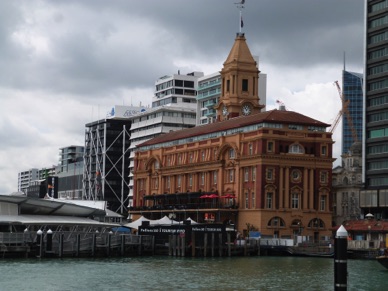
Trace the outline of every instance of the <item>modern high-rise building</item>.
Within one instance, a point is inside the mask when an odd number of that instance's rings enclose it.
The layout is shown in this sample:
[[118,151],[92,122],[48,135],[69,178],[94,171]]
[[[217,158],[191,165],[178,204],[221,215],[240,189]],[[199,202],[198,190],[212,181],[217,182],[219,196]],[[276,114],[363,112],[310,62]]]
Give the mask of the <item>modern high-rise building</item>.
[[130,117],[147,109],[143,107],[115,106],[107,118],[99,120],[86,124],[83,184],[83,200],[106,201],[109,209],[115,212],[124,213],[128,207],[129,177],[130,133],[131,121]]
[[377,218],[384,219],[388,217],[388,0],[369,0],[366,2],[365,57],[365,75],[364,90],[365,94],[364,103],[364,118],[365,122],[363,138],[363,180],[365,189],[361,191],[360,200],[360,206],[364,214],[371,213]]
[[59,164],[56,169],[56,175],[58,178],[58,198],[69,199],[82,199],[83,181],[83,168],[84,146],[71,145],[71,146],[64,147],[59,149]]
[[342,75],[342,91],[345,101],[349,101],[347,109],[350,116],[352,120],[350,123],[346,114],[343,115],[342,120],[342,155],[347,154],[349,150],[353,143],[357,142],[362,140],[363,114],[363,75],[359,73],[350,72],[350,71],[343,70]]
[[27,194],[27,190],[31,183],[32,182],[37,180],[41,180],[47,178],[48,176],[52,176],[55,175],[55,167],[53,166],[54,167],[40,169],[34,168],[24,171],[18,173],[18,192],[22,192],[26,194]]

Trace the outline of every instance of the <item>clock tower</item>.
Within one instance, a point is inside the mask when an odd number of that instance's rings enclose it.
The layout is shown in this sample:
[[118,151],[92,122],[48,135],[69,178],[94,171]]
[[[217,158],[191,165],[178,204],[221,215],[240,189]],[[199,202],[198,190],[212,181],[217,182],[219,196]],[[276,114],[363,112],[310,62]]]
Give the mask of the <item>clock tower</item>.
[[237,35],[233,46],[225,62],[221,71],[221,79],[222,81],[220,102],[214,107],[217,111],[217,116],[219,120],[224,120],[240,116],[245,116],[257,113],[259,113],[264,106],[259,104],[258,85],[259,72],[256,61],[254,59],[247,45],[244,33],[239,32]]

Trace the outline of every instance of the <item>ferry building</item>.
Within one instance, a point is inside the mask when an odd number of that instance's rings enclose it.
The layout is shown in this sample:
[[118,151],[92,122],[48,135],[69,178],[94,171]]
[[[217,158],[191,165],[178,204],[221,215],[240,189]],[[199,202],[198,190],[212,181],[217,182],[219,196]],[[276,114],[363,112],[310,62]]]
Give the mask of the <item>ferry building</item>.
[[156,219],[166,216],[181,221],[189,218],[201,223],[222,223],[232,226],[240,232],[254,230],[260,232],[262,237],[293,238],[299,235],[306,236],[315,241],[330,237],[332,233],[331,194],[332,144],[332,134],[325,129],[330,125],[304,115],[283,108],[263,112],[257,88],[259,73],[258,67],[250,51],[243,33],[237,33],[233,46],[221,70],[221,94],[219,103],[214,107],[217,113],[217,121],[213,123],[168,133],[155,138],[138,145],[135,158],[134,177],[134,202],[130,212],[135,217],[142,215],[150,219]]

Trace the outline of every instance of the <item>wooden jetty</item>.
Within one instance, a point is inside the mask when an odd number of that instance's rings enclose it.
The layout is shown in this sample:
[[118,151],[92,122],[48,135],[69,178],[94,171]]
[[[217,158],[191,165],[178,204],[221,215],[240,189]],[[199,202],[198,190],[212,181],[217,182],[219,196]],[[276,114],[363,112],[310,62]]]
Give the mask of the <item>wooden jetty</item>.
[[154,237],[147,235],[140,235],[116,233],[108,232],[104,233],[90,232],[52,232],[48,231],[46,232],[3,233],[0,233],[0,251],[2,257],[60,257],[85,257],[108,256],[123,256],[150,255],[154,254]]

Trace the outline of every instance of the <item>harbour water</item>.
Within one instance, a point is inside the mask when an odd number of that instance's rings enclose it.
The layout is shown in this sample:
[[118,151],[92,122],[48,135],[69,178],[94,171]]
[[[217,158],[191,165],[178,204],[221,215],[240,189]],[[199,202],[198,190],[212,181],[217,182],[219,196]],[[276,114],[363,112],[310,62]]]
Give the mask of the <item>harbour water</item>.
[[[154,256],[150,257],[92,259],[77,259],[73,258],[59,259],[0,259],[0,290],[53,290],[68,291],[75,290],[79,291],[88,290],[184,290],[334,290],[334,260],[327,258],[289,257],[239,257],[217,258],[182,258]],[[388,290],[388,271],[374,260],[348,260],[348,290],[366,290],[370,291]]]

